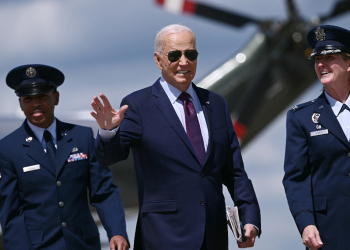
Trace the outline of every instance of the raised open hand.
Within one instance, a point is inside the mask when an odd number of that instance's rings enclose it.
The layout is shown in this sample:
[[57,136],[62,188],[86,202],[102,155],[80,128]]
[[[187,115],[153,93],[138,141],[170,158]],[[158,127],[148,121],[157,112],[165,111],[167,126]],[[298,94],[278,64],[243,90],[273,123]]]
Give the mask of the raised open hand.
[[94,111],[89,112],[94,118],[97,122],[99,126],[103,129],[107,130],[111,130],[119,126],[124,116],[124,114],[128,107],[127,105],[122,106],[118,111],[113,108],[110,104],[109,100],[107,98],[104,94],[100,94],[101,101],[98,97],[94,96],[93,101],[92,100],[91,105]]

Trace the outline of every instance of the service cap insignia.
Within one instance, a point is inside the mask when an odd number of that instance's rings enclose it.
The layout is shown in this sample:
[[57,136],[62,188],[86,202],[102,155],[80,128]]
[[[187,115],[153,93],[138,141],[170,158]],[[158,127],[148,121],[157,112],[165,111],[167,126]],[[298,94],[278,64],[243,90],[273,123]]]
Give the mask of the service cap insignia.
[[326,40],[326,35],[323,28],[322,30],[320,27],[316,27],[318,28],[314,31],[316,36],[316,39],[321,42],[325,40]]
[[314,123],[318,123],[318,118],[319,120],[320,114],[318,113],[313,113],[312,118],[312,120]]
[[26,74],[28,77],[32,77],[36,76],[36,72],[35,68],[31,67],[29,67],[28,69],[27,67]]

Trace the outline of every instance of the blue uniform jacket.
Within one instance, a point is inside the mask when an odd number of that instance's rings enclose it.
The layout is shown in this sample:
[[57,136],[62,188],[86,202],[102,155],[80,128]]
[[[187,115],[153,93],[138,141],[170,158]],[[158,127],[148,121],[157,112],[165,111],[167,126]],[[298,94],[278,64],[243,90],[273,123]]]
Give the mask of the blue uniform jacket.
[[130,148],[133,153],[138,185],[139,215],[135,238],[135,249],[156,250],[189,250],[200,249],[205,236],[207,250],[228,249],[228,235],[225,211],[225,202],[222,190],[222,184],[226,185],[236,205],[238,205],[243,223],[251,223],[260,228],[260,211],[253,187],[244,169],[240,148],[233,126],[226,101],[220,96],[209,91],[193,86],[199,98],[206,120],[209,132],[209,142],[204,165],[200,164],[189,139],[173,107],[158,80],[153,86],[140,90],[129,95],[122,100],[122,105],[129,105],[116,136],[105,146],[98,136],[95,143],[99,161],[102,165],[107,166],[127,158]]
[[[95,158],[93,132],[90,128],[64,123],[57,120],[57,168],[55,169],[42,147],[25,121],[21,127],[0,141],[0,214],[4,245],[5,249],[12,250],[35,249],[60,250],[67,249],[74,250],[78,249],[91,250],[101,249],[98,229],[90,213],[88,198],[89,197],[91,205],[95,206],[110,239],[113,235],[121,235],[127,238],[124,212],[119,193],[119,188],[112,183],[112,175],[110,170],[100,166]],[[88,159],[71,162],[67,161],[70,154],[82,153],[87,155]],[[34,166],[31,171],[27,171],[29,166]]]
[[[316,225],[319,231],[321,239],[324,244],[322,250],[335,249],[350,249],[350,239],[349,235],[350,227],[350,144],[345,135],[323,92],[316,100],[304,104],[298,105],[288,112],[287,117],[287,137],[284,170],[285,168],[285,175],[283,181],[290,209],[301,235],[304,228],[309,225]],[[319,116],[316,124],[311,118]]]

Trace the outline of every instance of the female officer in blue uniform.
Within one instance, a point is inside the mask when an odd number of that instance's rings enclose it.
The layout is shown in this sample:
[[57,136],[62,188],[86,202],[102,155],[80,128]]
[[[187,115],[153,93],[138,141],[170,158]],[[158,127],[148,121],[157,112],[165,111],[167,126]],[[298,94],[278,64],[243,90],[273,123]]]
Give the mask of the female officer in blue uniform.
[[110,170],[99,165],[95,159],[93,133],[91,128],[60,122],[54,115],[54,109],[59,100],[59,93],[55,89],[64,82],[64,74],[52,67],[44,65],[24,65],[11,70],[7,76],[6,81],[9,87],[13,88],[19,98],[19,104],[26,117],[22,126],[0,141],[0,215],[3,237],[4,248],[10,250],[66,250],[99,250],[101,247],[98,230],[89,210],[88,195],[91,205],[96,207],[99,216],[110,240],[110,249],[127,250],[128,246],[124,214],[118,187],[112,183],[112,175]]
[[310,249],[332,250],[337,249],[350,249],[350,141],[350,100],[349,96],[350,90],[350,31],[339,27],[328,25],[323,25],[310,30],[308,34],[308,41],[313,50],[310,59],[315,60],[315,71],[323,86],[323,93],[316,99],[300,105],[296,105],[287,115],[287,134],[284,169],[285,173],[283,181],[290,209],[303,240],[303,244]]

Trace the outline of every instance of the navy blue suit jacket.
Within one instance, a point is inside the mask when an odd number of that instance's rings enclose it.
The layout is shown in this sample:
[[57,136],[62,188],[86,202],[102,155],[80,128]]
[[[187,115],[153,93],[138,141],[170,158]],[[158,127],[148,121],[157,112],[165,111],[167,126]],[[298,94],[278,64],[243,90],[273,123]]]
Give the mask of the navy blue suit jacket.
[[[350,227],[350,215],[349,211],[350,205],[350,144],[345,135],[323,92],[318,98],[313,101],[298,105],[287,113],[287,137],[284,170],[285,168],[285,175],[283,181],[290,209],[301,235],[306,226],[311,225],[316,225],[319,231],[321,239],[324,244],[322,250],[335,249],[350,249],[350,239],[349,235]],[[312,117],[314,113],[320,114],[317,124],[312,121]],[[322,135],[310,136],[313,131],[317,131]],[[319,124],[321,127],[316,128]]]
[[[110,170],[100,166],[96,160],[94,149],[94,140],[91,128],[84,127],[57,121],[57,169],[53,166],[41,145],[25,121],[21,127],[0,141],[0,214],[4,245],[5,249],[13,250],[32,249],[43,249],[52,250],[75,249],[94,250],[101,249],[98,230],[89,210],[88,195],[91,205],[96,207],[100,218],[107,232],[109,238],[115,235],[123,235],[127,240],[124,212],[120,198],[118,187],[112,183],[112,175]],[[78,153],[87,154],[88,159],[71,162],[67,162],[69,155]],[[25,172],[24,167],[36,165],[41,169]]]
[[188,137],[169,99],[160,84],[158,80],[153,86],[134,92],[123,99],[121,105],[129,105],[116,136],[105,146],[98,136],[96,140],[96,150],[100,164],[107,166],[127,158],[130,148],[133,153],[138,185],[139,217],[135,239],[135,249],[184,250],[200,249],[205,236],[208,250],[228,249],[228,236],[225,211],[225,203],[222,191],[222,184],[226,185],[236,205],[238,205],[243,223],[250,223],[260,227],[260,210],[251,181],[248,178],[244,168],[239,145],[231,120],[227,105],[224,99],[218,95],[206,90],[193,86],[199,98],[206,120],[209,132],[209,142],[205,162],[203,166],[199,162]]

